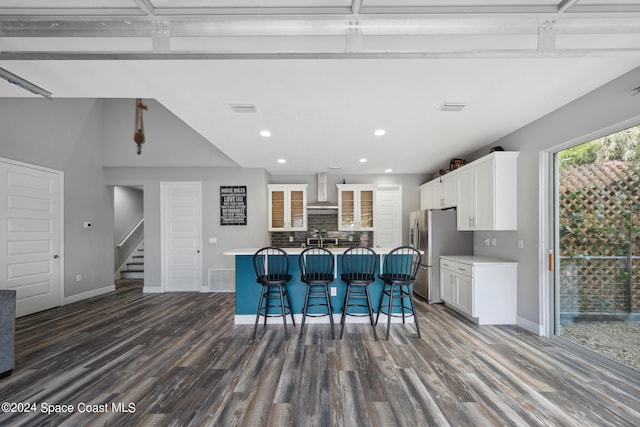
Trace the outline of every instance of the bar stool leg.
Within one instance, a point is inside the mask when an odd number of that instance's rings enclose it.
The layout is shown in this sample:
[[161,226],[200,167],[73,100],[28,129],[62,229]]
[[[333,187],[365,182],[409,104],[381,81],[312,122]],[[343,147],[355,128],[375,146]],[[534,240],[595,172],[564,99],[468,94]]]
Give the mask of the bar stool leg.
[[258,307],[256,315],[256,319],[254,327],[253,335],[252,336],[252,341],[256,336],[259,319],[260,313],[261,312],[264,295],[264,285],[261,291]]
[[[409,293],[410,297],[409,300],[411,307],[412,312],[414,317],[414,321],[416,326],[416,330],[417,332],[418,338],[421,338],[417,316],[417,315],[413,301],[412,294],[412,292]],[[412,290],[410,289],[409,289],[410,291]]]
[[327,308],[330,322],[331,330],[333,339],[335,340],[335,334],[333,316],[333,312],[329,295],[328,288],[328,284],[324,284],[324,290],[327,304]]
[[284,286],[284,293],[286,297],[288,304],[292,322],[294,328],[296,326],[295,321],[293,314],[292,306],[288,290],[288,289],[285,283]]
[[392,305],[394,289],[394,284],[390,285],[389,299],[388,310],[388,318],[387,327],[386,338],[387,342],[389,340],[390,330],[390,325],[391,321]]
[[304,305],[302,311],[302,319],[301,328],[299,336],[301,339],[303,335],[303,331],[307,314],[308,303],[310,296],[311,289],[311,285],[307,284],[307,288],[306,293]]
[[373,310],[371,304],[369,291],[368,286],[364,287],[365,292],[368,309],[369,312],[370,322],[371,325],[373,330],[374,340],[377,341],[377,337],[376,326],[374,322]]
[[342,309],[341,324],[340,339],[342,339],[344,330],[345,320],[347,309],[348,300],[350,293],[351,289],[351,285],[347,283],[347,288],[345,296],[344,303]]
[[280,299],[281,309],[284,329],[285,339],[288,339],[288,334],[286,322],[286,312],[284,303],[284,299],[282,286],[278,286]]

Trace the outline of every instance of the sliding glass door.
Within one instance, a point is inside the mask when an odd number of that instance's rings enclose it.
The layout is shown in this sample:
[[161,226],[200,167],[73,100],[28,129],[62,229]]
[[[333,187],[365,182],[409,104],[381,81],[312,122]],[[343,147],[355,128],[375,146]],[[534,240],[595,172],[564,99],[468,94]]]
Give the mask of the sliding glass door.
[[576,344],[640,371],[640,125],[555,153],[556,195],[556,274],[554,294],[555,320],[555,334]]

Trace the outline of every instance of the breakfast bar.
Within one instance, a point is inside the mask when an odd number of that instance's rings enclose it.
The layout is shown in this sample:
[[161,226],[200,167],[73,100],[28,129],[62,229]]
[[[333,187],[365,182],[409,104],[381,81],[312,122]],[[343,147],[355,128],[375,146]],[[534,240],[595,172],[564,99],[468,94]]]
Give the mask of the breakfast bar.
[[[245,248],[228,251],[223,254],[230,256],[235,256],[235,269],[236,273],[235,284],[236,290],[235,324],[254,324],[256,311],[260,295],[261,287],[256,281],[256,276],[253,267],[253,256],[259,248]],[[304,302],[307,285],[300,280],[301,276],[298,259],[304,248],[282,248],[289,255],[289,272],[293,279],[287,284],[293,308],[294,317],[297,322],[301,321],[301,312]],[[334,270],[334,281],[329,284],[331,302],[334,312],[334,320],[339,323],[347,285],[340,279],[342,255],[348,248],[330,248],[335,257]],[[380,295],[382,291],[383,282],[376,276],[376,280],[369,285],[370,297],[373,310],[377,313]],[[377,271],[380,272],[384,261],[384,256],[394,248],[373,248],[379,257]],[[352,323],[365,323],[369,321],[367,317],[349,317],[345,321]],[[329,319],[325,317],[307,318],[307,323],[329,323]],[[380,322],[387,321],[386,316],[381,314]],[[268,321],[278,322],[278,320],[270,319]]]

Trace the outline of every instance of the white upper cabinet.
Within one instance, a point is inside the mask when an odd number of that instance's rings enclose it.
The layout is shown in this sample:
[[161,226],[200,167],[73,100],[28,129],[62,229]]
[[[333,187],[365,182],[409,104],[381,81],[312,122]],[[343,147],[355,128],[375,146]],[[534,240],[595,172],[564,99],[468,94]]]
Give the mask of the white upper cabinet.
[[268,185],[269,193],[269,231],[307,231],[307,199],[306,195],[308,184],[272,184]]
[[338,204],[339,208],[338,217],[338,229],[347,231],[350,230],[374,230],[375,206],[376,185],[337,184],[338,190]]
[[434,191],[435,181],[430,181],[423,184],[419,187],[420,191],[420,210],[426,210],[434,208],[433,203],[434,197]]
[[456,206],[457,200],[457,175],[453,174],[454,175],[444,175],[435,180],[431,181],[433,184],[433,188],[432,207],[435,209],[444,209]]
[[457,182],[457,208],[458,230],[517,230],[517,162],[518,152],[494,152],[471,163],[459,169],[456,174]]

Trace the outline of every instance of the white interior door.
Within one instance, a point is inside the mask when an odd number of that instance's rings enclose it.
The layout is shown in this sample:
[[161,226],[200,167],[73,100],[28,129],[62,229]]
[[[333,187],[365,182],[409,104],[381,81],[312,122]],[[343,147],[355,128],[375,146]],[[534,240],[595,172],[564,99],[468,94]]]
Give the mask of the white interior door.
[[200,291],[202,286],[201,249],[202,210],[201,201],[201,182],[163,182],[161,186],[161,195],[162,213],[161,217],[162,229],[161,243],[162,259],[162,271],[161,278],[163,290],[172,292],[189,291]]
[[0,289],[16,289],[16,316],[22,316],[62,305],[62,246],[61,241],[62,227],[62,172],[8,160],[0,158]]
[[375,230],[374,233],[374,245],[377,247],[397,247],[402,245],[402,186],[390,186],[388,187],[378,187],[376,194]]

